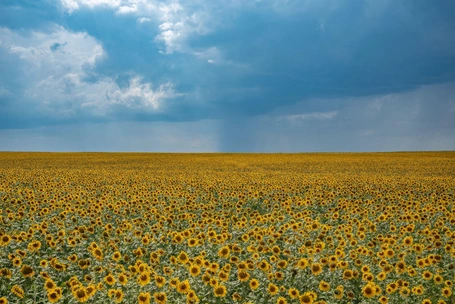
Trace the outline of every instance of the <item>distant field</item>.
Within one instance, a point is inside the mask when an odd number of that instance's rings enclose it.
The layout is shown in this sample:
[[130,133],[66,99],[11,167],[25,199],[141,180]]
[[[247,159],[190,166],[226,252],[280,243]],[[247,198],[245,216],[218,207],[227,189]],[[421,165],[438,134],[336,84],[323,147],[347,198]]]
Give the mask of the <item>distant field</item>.
[[23,153],[0,153],[0,303],[171,303],[454,303],[455,261],[455,152],[422,152],[415,153],[245,154]]

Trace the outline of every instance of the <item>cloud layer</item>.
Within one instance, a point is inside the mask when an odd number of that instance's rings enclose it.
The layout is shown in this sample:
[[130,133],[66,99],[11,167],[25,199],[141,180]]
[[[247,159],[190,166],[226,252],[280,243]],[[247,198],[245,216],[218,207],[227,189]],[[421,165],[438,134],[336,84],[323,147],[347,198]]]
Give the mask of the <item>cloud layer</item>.
[[210,121],[210,132],[200,133],[216,139],[216,145],[211,140],[210,149],[225,151],[324,150],[419,149],[451,147],[446,141],[453,139],[453,102],[450,97],[455,81],[455,22],[450,12],[455,11],[455,2],[447,0],[435,2],[422,1],[318,0],[291,1],[277,0],[250,1],[166,0],[69,0],[49,1],[4,0],[0,4],[0,130],[13,129],[48,130],[64,126],[73,130],[83,125],[118,125],[128,129],[128,123],[135,124],[139,131],[141,124],[177,124],[181,127],[201,121]]
[[46,32],[28,31],[24,33],[20,33],[4,28],[0,28],[0,34],[2,41],[3,60],[9,60],[16,63],[8,67],[14,74],[20,75],[22,84],[26,85],[20,97],[22,101],[22,108],[26,107],[38,115],[42,115],[49,119],[76,119],[80,116],[95,117],[108,119],[114,111],[123,109],[145,113],[156,113],[162,111],[165,106],[165,101],[178,95],[174,90],[172,83],[168,82],[156,86],[144,81],[142,76],[130,71],[128,75],[128,81],[120,87],[115,78],[96,74],[96,65],[108,57],[100,42],[84,32],[73,32],[57,26]]

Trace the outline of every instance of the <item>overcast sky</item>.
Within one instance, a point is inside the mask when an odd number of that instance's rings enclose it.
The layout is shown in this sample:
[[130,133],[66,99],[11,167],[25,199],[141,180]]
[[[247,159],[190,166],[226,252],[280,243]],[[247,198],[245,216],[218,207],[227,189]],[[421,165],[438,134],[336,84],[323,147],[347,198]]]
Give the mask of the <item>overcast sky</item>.
[[0,0],[0,150],[53,151],[286,152],[337,151],[455,150],[455,1],[447,0],[194,0]]

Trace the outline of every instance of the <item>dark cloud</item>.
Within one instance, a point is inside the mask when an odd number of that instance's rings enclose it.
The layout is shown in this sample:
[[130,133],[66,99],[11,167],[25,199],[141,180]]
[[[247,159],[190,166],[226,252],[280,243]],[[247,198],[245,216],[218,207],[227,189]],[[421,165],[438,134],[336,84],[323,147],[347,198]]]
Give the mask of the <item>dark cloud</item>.
[[399,92],[415,89],[421,85],[442,83],[455,79],[455,29],[455,19],[448,17],[448,11],[455,11],[455,2],[449,1],[434,2],[410,1],[388,2],[387,7],[382,9],[366,6],[372,2],[358,1],[346,1],[330,11],[323,7],[280,14],[263,16],[259,14],[240,13],[233,26],[199,40],[202,45],[209,45],[213,39],[219,41],[228,58],[251,65],[251,72],[236,78],[227,72],[210,82],[209,87],[216,87],[218,83],[235,87],[258,87],[264,89],[261,96],[246,94],[239,96],[238,108],[240,112],[246,111],[255,114],[265,113],[271,109],[287,104],[298,102],[303,99],[350,96],[361,96]]
[[[455,150],[455,101],[453,97],[455,93],[455,81],[446,84],[425,86],[415,90],[407,92],[351,98],[347,97],[336,99],[316,99],[289,105],[265,115],[249,118],[239,117],[239,121],[225,121],[221,126],[219,141],[219,150],[237,152],[299,152],[322,151],[388,151],[411,150],[417,151],[430,150]],[[323,105],[324,112],[315,112],[308,109],[308,103]]]

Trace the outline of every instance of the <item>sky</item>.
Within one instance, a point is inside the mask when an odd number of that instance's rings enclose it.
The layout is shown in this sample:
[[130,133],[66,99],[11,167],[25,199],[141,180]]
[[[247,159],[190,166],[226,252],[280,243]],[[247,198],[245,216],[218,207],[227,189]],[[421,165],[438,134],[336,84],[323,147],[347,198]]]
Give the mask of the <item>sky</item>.
[[318,152],[455,150],[455,1],[447,0],[181,0],[1,0],[0,5],[0,151],[95,151],[182,152]]

